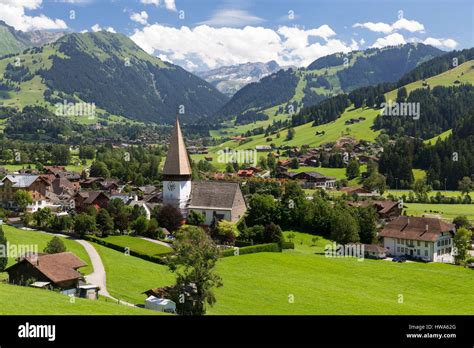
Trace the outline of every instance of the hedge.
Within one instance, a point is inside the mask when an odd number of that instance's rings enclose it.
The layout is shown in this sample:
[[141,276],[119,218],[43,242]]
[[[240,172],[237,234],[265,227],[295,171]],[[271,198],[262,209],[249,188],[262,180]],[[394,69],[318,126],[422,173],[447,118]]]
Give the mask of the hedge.
[[286,241],[282,242],[282,249],[294,249],[295,247],[294,242],[293,242]]
[[[239,248],[238,249],[238,255],[248,254],[262,252],[281,252],[281,249],[278,243],[269,243],[267,244],[261,244],[250,246]],[[236,249],[231,248],[233,249],[227,249],[221,252],[221,257],[236,256]]]
[[[93,242],[118,251],[123,252],[125,248],[123,247],[101,239],[94,236],[88,235],[84,235],[83,239]],[[167,262],[166,263],[166,258],[162,257],[154,256],[146,254],[141,253],[133,250],[129,250],[129,254],[136,257],[159,264],[165,265]]]

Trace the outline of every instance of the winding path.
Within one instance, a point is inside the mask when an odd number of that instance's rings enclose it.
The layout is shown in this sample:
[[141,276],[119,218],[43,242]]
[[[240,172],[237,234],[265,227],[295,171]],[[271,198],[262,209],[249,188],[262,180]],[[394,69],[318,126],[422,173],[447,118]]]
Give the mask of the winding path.
[[172,248],[172,245],[168,243],[160,241],[161,240],[157,240],[145,237],[141,237],[139,238],[156,244],[157,244],[171,248]]
[[26,230],[35,230],[35,231],[52,235],[64,237],[75,241],[82,245],[89,256],[94,271],[90,274],[85,276],[86,282],[100,287],[99,294],[105,297],[107,297],[121,304],[133,307],[138,307],[135,305],[122,300],[119,300],[110,295],[107,290],[106,283],[106,273],[104,265],[101,258],[99,254],[92,244],[85,240],[76,238],[69,235],[57,233],[53,233],[29,228],[23,228]]

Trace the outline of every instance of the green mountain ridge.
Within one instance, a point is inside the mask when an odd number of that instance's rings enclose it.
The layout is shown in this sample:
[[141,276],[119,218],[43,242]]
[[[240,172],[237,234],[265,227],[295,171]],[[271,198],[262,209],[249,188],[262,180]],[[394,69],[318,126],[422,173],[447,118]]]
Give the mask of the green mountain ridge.
[[[4,84],[0,98],[4,106],[12,106],[23,107],[27,105],[44,103],[50,107],[65,101],[74,103],[81,102],[93,103],[107,114],[122,116],[134,120],[161,123],[172,123],[178,113],[183,113],[182,118],[185,122],[196,122],[213,114],[227,101],[226,97],[216,90],[213,86],[178,66],[163,61],[156,57],[147,54],[125,35],[105,32],[80,33],[67,34],[54,43],[38,48],[31,48],[18,55],[0,60],[0,84]],[[20,58],[20,67],[14,65]]]
[[444,53],[444,52],[434,47],[422,44],[406,44],[406,45],[351,52],[347,54],[338,53],[320,58],[312,63],[307,68],[291,69],[275,73],[264,78],[256,83],[249,84],[236,93],[232,99],[215,115],[218,120],[228,120],[250,111],[264,112],[266,109],[277,106],[284,106],[279,113],[290,113],[287,108],[291,105],[294,112],[302,107],[315,104],[329,97],[342,93],[346,93],[358,88],[385,82],[395,82],[405,74],[420,64]]
[[11,26],[7,25],[5,22],[0,20],[0,57],[5,55],[18,53],[29,47],[37,47],[49,43],[51,43],[55,41],[65,33],[62,32],[53,32],[41,30],[37,30],[29,32],[24,32],[16,30]]

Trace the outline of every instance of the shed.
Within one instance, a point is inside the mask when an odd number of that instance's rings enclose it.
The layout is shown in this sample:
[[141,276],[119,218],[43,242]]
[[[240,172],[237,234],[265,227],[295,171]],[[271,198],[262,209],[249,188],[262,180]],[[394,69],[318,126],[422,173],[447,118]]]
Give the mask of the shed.
[[145,301],[145,308],[157,311],[165,312],[170,313],[175,313],[176,309],[176,303],[173,301],[168,299],[160,298],[153,296],[149,296]]

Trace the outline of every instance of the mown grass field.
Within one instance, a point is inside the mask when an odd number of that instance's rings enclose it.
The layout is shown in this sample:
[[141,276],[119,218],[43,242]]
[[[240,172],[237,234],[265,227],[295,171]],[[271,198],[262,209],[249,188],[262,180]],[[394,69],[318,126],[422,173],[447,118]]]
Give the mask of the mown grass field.
[[[377,314],[473,314],[474,304],[470,301],[474,280],[471,270],[449,265],[413,263],[400,264],[381,260],[365,260],[361,262],[354,259],[327,258],[316,254],[322,251],[327,241],[321,238],[313,248],[310,243],[312,236],[297,234],[295,241],[296,249],[277,253],[262,253],[228,257],[220,260],[217,265],[217,273],[221,275],[224,286],[216,290],[217,302],[214,307],[208,309],[208,314],[225,315],[290,314]],[[145,296],[141,293],[150,288],[173,284],[174,277],[165,266],[154,264],[95,244],[106,266],[108,290],[115,297],[135,303],[143,303]],[[399,303],[399,295],[403,295],[403,303]]]
[[110,302],[89,300],[87,299],[75,298],[72,304],[70,297],[48,290],[17,286],[0,283],[0,315],[158,315],[163,313],[139,308],[135,308]]
[[456,217],[461,215],[465,215],[470,220],[474,220],[474,204],[436,204],[414,203],[405,203],[406,208],[405,210],[408,216],[420,216],[424,214],[440,214],[443,218],[448,219],[452,219]]
[[128,236],[109,236],[104,238],[98,238],[100,239],[124,248],[125,251],[127,247],[129,250],[152,256],[158,256],[173,252],[172,248],[171,248],[142,239],[138,237]]
[[[40,231],[24,230],[11,226],[3,225],[3,229],[6,237],[10,245],[29,245],[37,246],[39,252],[43,252],[43,250],[47,244],[54,236]],[[87,266],[79,269],[80,272],[87,275],[93,272],[92,264],[88,255],[83,246],[75,241],[62,236],[60,236],[66,246],[67,250],[73,253],[82,260],[87,263]],[[15,258],[9,258],[8,265],[9,266],[15,263]]]

